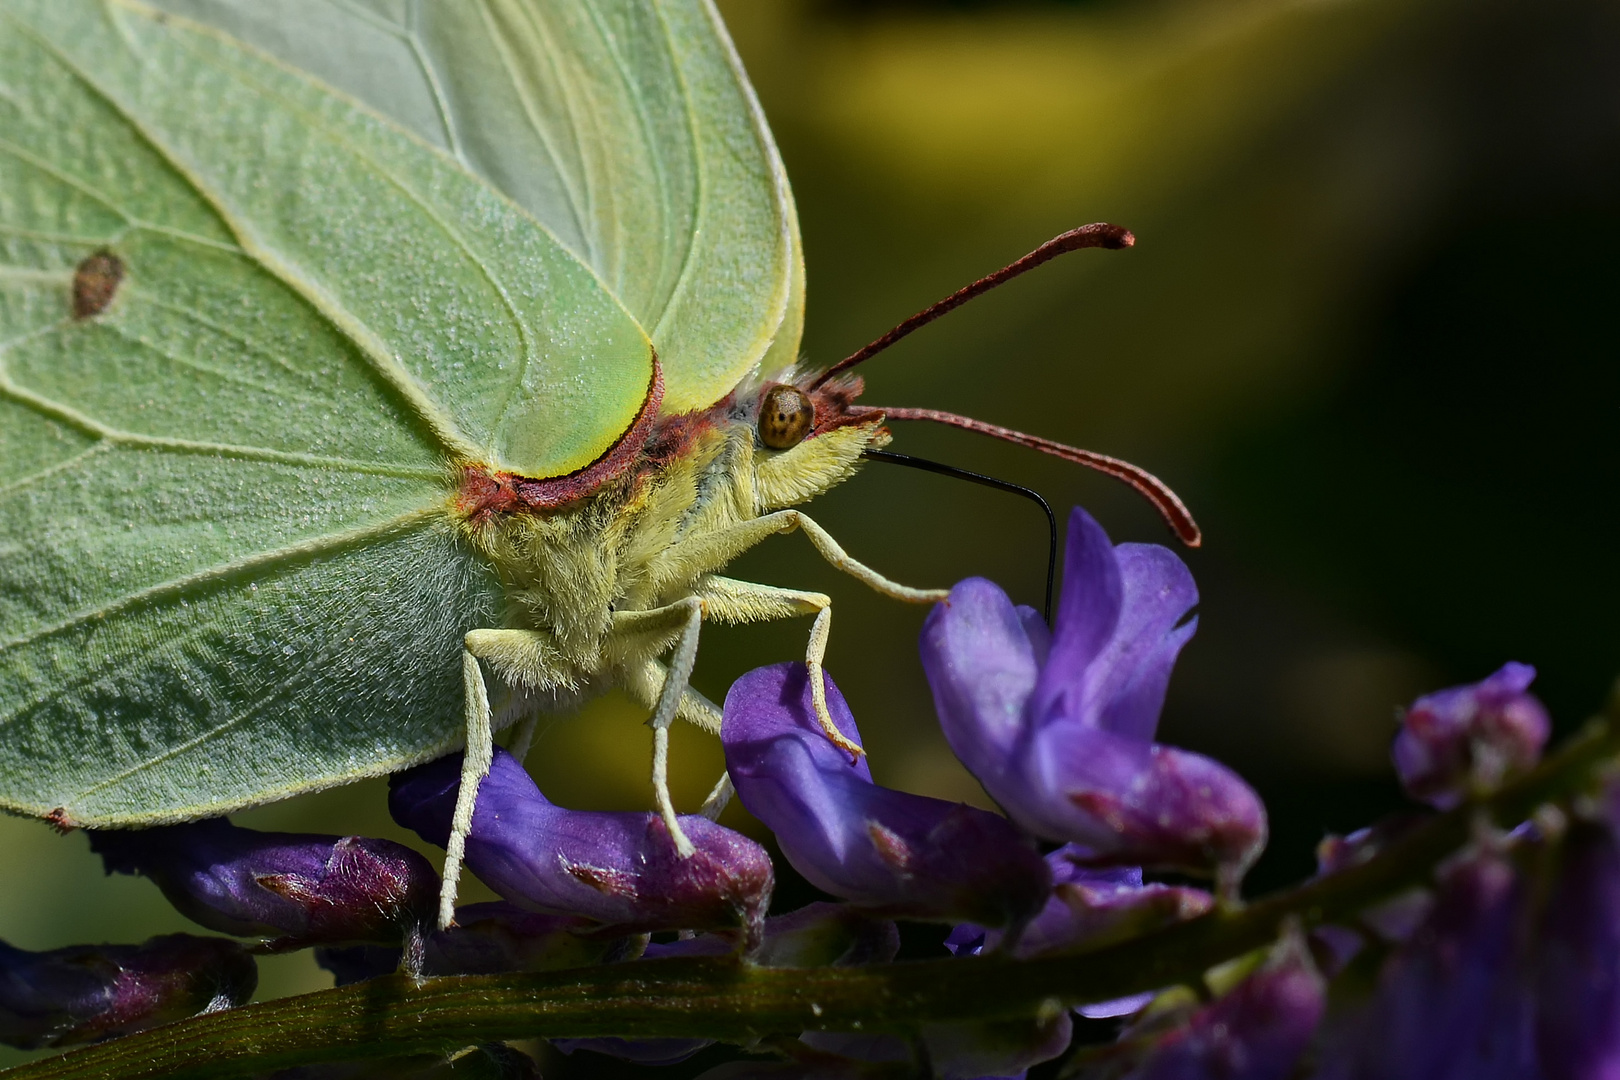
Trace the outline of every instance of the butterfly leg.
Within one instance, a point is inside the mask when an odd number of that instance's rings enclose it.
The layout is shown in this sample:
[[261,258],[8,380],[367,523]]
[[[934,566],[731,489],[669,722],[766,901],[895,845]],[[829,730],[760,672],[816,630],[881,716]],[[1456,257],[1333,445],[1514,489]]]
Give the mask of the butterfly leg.
[[441,889],[438,923],[440,930],[453,925],[455,904],[467,836],[470,831],[478,788],[489,770],[493,757],[491,718],[487,690],[477,658],[469,651],[463,650],[463,663],[466,710],[466,739],[462,770],[450,835],[447,841]]
[[826,594],[779,588],[712,575],[700,581],[696,591],[704,598],[711,620],[733,624],[773,620],[807,614],[815,616],[806,653],[813,703],[818,720],[829,740],[854,758],[865,752],[860,746],[842,734],[832,722],[826,703],[823,664],[830,631],[831,599]]
[[471,828],[478,790],[493,761],[493,719],[480,659],[490,662],[493,669],[509,683],[534,687],[569,686],[573,681],[561,657],[545,635],[530,631],[489,629],[471,631],[465,636],[463,658],[466,739],[462,770],[443,870],[438,921],[439,929],[452,925],[466,840]]
[[[936,603],[947,598],[948,590],[917,589],[897,583],[849,556],[831,535],[808,516],[794,509],[780,510],[676,547],[674,562],[708,560],[708,565],[720,565],[774,534],[802,530],[818,552],[831,566],[857,579],[880,594],[908,603]],[[703,580],[727,595],[704,595],[712,618],[736,623],[815,613],[806,659],[810,671],[813,702],[817,719],[830,740],[854,756],[862,752],[859,746],[839,733],[827,708],[822,667],[831,621],[830,600],[822,594],[801,593],[711,576]]]
[[705,606],[700,598],[692,596],[649,611],[616,613],[615,630],[622,643],[633,635],[657,635],[675,628],[676,634],[667,669],[653,661],[652,665],[662,677],[655,691],[652,684],[657,675],[645,665],[627,672],[629,688],[644,699],[652,702],[653,714],[648,723],[654,738],[652,779],[656,806],[682,858],[692,855],[695,849],[679,824],[668,786],[669,728],[681,710],[694,664]]

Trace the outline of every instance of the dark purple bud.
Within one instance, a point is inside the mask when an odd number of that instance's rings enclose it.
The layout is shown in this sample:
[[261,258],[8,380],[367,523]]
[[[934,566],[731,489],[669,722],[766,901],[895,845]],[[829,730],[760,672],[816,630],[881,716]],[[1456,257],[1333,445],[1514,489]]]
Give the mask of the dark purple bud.
[[1546,708],[1527,691],[1536,674],[1532,666],[1510,662],[1481,682],[1447,689],[1418,698],[1402,717],[1392,751],[1396,769],[1408,795],[1442,809],[1454,806],[1471,792],[1493,790],[1506,777],[1532,767],[1538,761],[1551,729]]
[[1543,916],[1536,977],[1537,1003],[1537,1042],[1548,1077],[1576,1080],[1609,1080],[1620,1075],[1620,847],[1616,838],[1616,796],[1620,796],[1620,786],[1612,783],[1597,821],[1576,820],[1570,826],[1559,849],[1557,877]]
[[1196,627],[1197,590],[1184,564],[1170,550],[1153,545],[1112,545],[1099,525],[1078,507],[1071,516],[1062,599],[1051,639],[1031,609],[1015,607],[997,586],[978,578],[962,582],[929,614],[920,647],[943,729],[956,754],[1014,820],[1042,837],[1084,845],[1098,865],[1137,865],[1203,872],[1218,868],[1234,881],[1262,849],[1267,831],[1263,804],[1233,772],[1202,756],[1152,742],[1175,658]]
[[1539,1077],[1534,1051],[1533,1004],[1520,954],[1527,887],[1511,863],[1495,850],[1470,851],[1442,871],[1430,915],[1382,968],[1375,997],[1328,1039],[1322,1054],[1321,1080],[1511,1080]]
[[1182,1025],[1150,1039],[1148,1049],[1128,1076],[1129,1080],[1284,1080],[1294,1074],[1295,1067],[1313,1037],[1325,1007],[1326,986],[1298,935],[1290,935],[1282,941],[1267,962],[1226,995],[1193,1013]]
[[438,874],[423,856],[400,844],[383,839],[263,832],[237,827],[220,818],[142,830],[89,832],[91,849],[102,855],[107,872],[147,875],[182,914],[210,929],[232,934],[275,938],[277,948],[298,948],[314,944],[399,942],[407,932],[430,921],[439,889]]
[[255,962],[238,943],[224,939],[175,934],[150,939],[142,945],[75,946],[37,953],[16,949],[0,941],[0,1043],[27,1049],[85,1043],[130,1033],[206,1012],[240,1005],[252,995],[258,981]]
[[[757,940],[773,885],[772,867],[764,848],[743,836],[695,814],[678,818],[696,851],[682,859],[658,814],[571,811],[549,804],[520,763],[498,746],[490,770],[480,786],[465,852],[465,865],[501,896],[531,910],[590,919],[622,933],[686,929],[737,930],[751,943]],[[395,821],[442,847],[448,838],[460,778],[461,754],[455,754],[391,777],[389,804]]]
[[[729,774],[745,808],[774,832],[784,855],[805,878],[822,890],[887,914],[926,919],[969,919],[989,925],[1003,925],[1029,918],[1039,911],[1050,885],[1045,862],[1012,824],[997,815],[963,805],[892,790],[874,784],[865,758],[854,761],[827,738],[815,718],[806,667],[796,662],[755,669],[735,682],[726,697],[721,737]],[[828,709],[842,734],[858,742],[859,732],[844,700],[829,676],[825,684]]]

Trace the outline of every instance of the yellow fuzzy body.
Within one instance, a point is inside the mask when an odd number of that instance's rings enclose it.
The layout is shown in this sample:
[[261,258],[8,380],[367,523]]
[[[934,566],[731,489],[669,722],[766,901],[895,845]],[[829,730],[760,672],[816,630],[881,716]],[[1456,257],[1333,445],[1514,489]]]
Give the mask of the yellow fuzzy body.
[[560,509],[458,517],[458,525],[471,546],[489,560],[501,580],[506,597],[505,628],[531,632],[523,635],[486,634],[473,650],[515,694],[499,712],[509,722],[521,708],[559,708],[613,684],[635,684],[644,664],[671,649],[682,628],[664,619],[638,619],[634,613],[658,611],[687,597],[713,595],[725,602],[705,606],[705,616],[733,623],[801,614],[803,609],[772,601],[770,590],[739,590],[712,576],[763,537],[746,527],[769,513],[809,500],[853,475],[865,449],[886,444],[889,434],[876,422],[837,427],[782,452],[760,448],[748,418],[727,416],[689,438],[671,458],[632,473],[588,497]]

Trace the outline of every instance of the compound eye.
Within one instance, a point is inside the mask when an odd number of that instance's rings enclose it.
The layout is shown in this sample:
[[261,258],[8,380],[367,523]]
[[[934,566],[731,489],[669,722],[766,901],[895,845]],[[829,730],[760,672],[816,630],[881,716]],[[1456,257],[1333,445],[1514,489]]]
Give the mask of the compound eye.
[[797,445],[809,434],[814,422],[814,407],[808,396],[798,388],[790,385],[781,384],[771,388],[762,398],[758,420],[758,432],[761,441],[766,447],[777,450],[785,450]]

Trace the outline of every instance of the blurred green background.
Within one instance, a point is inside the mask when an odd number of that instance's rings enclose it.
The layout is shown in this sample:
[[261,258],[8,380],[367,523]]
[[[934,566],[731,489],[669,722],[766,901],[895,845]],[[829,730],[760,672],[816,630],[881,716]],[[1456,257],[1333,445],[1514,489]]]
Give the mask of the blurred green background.
[[[1235,765],[1267,796],[1274,844],[1250,885],[1268,888],[1310,872],[1312,845],[1324,831],[1350,829],[1398,802],[1386,761],[1394,708],[1422,691],[1483,676],[1509,658],[1537,665],[1539,691],[1567,732],[1599,703],[1620,667],[1620,577],[1609,558],[1620,486],[1620,378],[1613,298],[1620,281],[1620,8],[1602,0],[1133,0],[909,3],[728,0],[722,6],[778,138],[798,195],[808,263],[807,357],[830,364],[924,305],[1077,223],[1109,219],[1137,232],[1135,250],[1073,254],[931,326],[866,367],[870,403],[946,408],[1131,459],[1174,485],[1205,527],[1205,547],[1186,555],[1202,588],[1201,625],[1173,680],[1162,735]],[[876,464],[812,509],[854,555],[910,584],[939,586],[979,573],[1037,604],[1044,571],[1044,526],[1035,509],[1004,494]],[[880,782],[984,803],[939,736],[914,646],[924,612],[883,601],[826,569],[795,536],[750,553],[734,570],[757,581],[827,590],[836,600],[829,668],[853,706]],[[82,837],[7,818],[0,826],[11,869],[0,892],[0,936],[24,948],[138,938],[184,926],[145,881],[103,878]],[[649,738],[631,707],[612,698],[543,730],[529,763],[553,799],[582,808],[646,807]],[[1059,509],[1085,504],[1119,540],[1173,542],[1148,506],[1111,480],[965,433],[895,424],[895,448],[1035,486]],[[238,816],[245,825],[403,836],[387,819],[381,784],[367,784]],[[807,624],[706,632],[696,683],[716,700],[744,669],[802,655]],[[718,747],[688,731],[676,740],[677,795],[693,806],[720,770]],[[264,996],[330,984],[305,955],[262,964]]]

